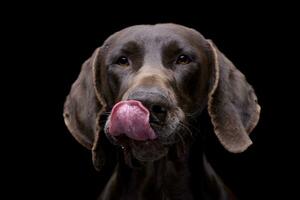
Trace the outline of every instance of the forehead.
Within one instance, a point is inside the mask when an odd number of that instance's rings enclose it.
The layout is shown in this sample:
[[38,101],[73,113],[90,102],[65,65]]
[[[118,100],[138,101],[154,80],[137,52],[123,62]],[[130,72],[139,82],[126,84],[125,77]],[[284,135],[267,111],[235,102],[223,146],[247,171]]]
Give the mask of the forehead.
[[111,36],[105,41],[104,46],[115,47],[120,47],[128,43],[132,43],[133,42],[139,45],[146,47],[152,46],[159,47],[163,45],[167,45],[174,42],[180,46],[190,45],[195,47],[204,45],[205,41],[204,37],[198,32],[194,30],[180,25],[170,24],[159,24],[155,25],[142,25],[132,26],[124,29],[116,33]]

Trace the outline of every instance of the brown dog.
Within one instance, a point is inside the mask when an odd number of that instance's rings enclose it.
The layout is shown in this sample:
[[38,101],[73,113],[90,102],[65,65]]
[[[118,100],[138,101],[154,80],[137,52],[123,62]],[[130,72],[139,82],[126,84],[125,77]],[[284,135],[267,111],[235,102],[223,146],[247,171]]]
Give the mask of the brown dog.
[[[193,136],[199,132],[192,130],[192,125],[197,127],[197,121],[203,109],[207,106],[215,132],[220,142],[228,151],[236,153],[244,151],[252,143],[248,135],[258,123],[260,110],[254,90],[247,82],[244,76],[217,48],[211,41],[204,38],[199,32],[183,26],[172,24],[159,24],[133,26],[120,31],[109,37],[100,48],[96,49],[92,56],[83,65],[80,75],[73,85],[65,104],[64,116],[66,125],[74,137],[87,148],[92,150],[95,167],[100,170],[104,163],[107,149],[102,149],[99,141],[108,139],[115,147],[121,153],[115,171],[99,199],[228,199],[232,199],[228,191],[206,160],[203,152],[199,150],[199,160],[203,156],[203,169],[199,169],[202,177],[195,177],[189,167],[190,153],[189,149],[192,144]],[[192,185],[194,179],[203,180],[198,188]]]

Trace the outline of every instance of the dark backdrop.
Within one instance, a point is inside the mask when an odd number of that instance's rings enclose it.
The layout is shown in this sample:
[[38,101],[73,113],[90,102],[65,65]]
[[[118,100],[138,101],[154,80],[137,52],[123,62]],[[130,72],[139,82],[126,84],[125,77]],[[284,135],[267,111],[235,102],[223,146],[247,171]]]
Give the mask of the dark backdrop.
[[286,19],[292,12],[281,5],[235,4],[226,8],[219,4],[205,5],[200,3],[194,4],[182,2],[163,7],[159,4],[140,2],[139,8],[135,8],[131,5],[116,3],[109,5],[75,5],[48,4],[18,5],[18,9],[13,11],[18,15],[9,13],[6,17],[11,19],[7,23],[10,37],[9,42],[11,56],[8,60],[12,76],[4,77],[9,79],[12,87],[6,94],[12,95],[13,109],[8,115],[11,120],[9,126],[11,141],[6,151],[10,153],[6,163],[9,169],[6,185],[14,189],[9,193],[12,197],[23,196],[33,199],[95,199],[106,180],[110,170],[109,166],[101,173],[97,173],[92,166],[90,152],[78,144],[68,132],[63,122],[63,104],[71,85],[77,78],[81,65],[102,42],[111,34],[130,25],[169,22],[177,23],[194,28],[199,31],[207,38],[212,39],[219,48],[246,76],[255,89],[262,110],[260,122],[251,135],[254,143],[244,154],[231,154],[225,151],[217,141],[214,135],[208,136],[207,153],[211,163],[224,180],[241,199],[267,199],[289,195],[293,185],[287,181],[295,176],[294,171],[289,167],[294,159],[290,135],[296,132],[289,128],[295,118],[285,112],[292,101],[295,91],[285,85],[295,85],[297,80],[290,78],[286,72],[291,72],[293,66],[285,56],[289,50],[286,45],[292,41],[289,24],[291,21]]

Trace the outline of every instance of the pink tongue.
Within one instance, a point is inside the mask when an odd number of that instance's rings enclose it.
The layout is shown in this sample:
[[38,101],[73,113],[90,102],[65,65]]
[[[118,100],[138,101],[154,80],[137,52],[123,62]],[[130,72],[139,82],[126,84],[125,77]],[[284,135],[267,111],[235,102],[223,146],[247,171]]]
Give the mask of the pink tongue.
[[153,140],[157,137],[153,130],[150,126],[149,121],[149,111],[143,106],[141,102],[134,100],[129,100],[127,101],[122,101],[118,103],[113,107],[111,115],[109,129],[109,133],[113,136],[118,136],[124,134],[130,138],[137,140],[144,141],[149,139]]

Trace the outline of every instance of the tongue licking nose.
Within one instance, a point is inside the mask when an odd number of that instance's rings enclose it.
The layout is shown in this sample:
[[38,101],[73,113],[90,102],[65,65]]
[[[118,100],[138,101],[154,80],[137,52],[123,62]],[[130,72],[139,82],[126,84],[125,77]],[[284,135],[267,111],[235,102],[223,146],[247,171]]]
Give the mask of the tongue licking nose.
[[122,101],[118,103],[113,107],[110,120],[109,130],[109,134],[113,136],[118,136],[124,134],[130,138],[136,140],[142,141],[149,140],[153,140],[158,137],[150,126],[149,121],[149,111],[143,106],[141,102],[134,100],[129,100],[127,101]]

